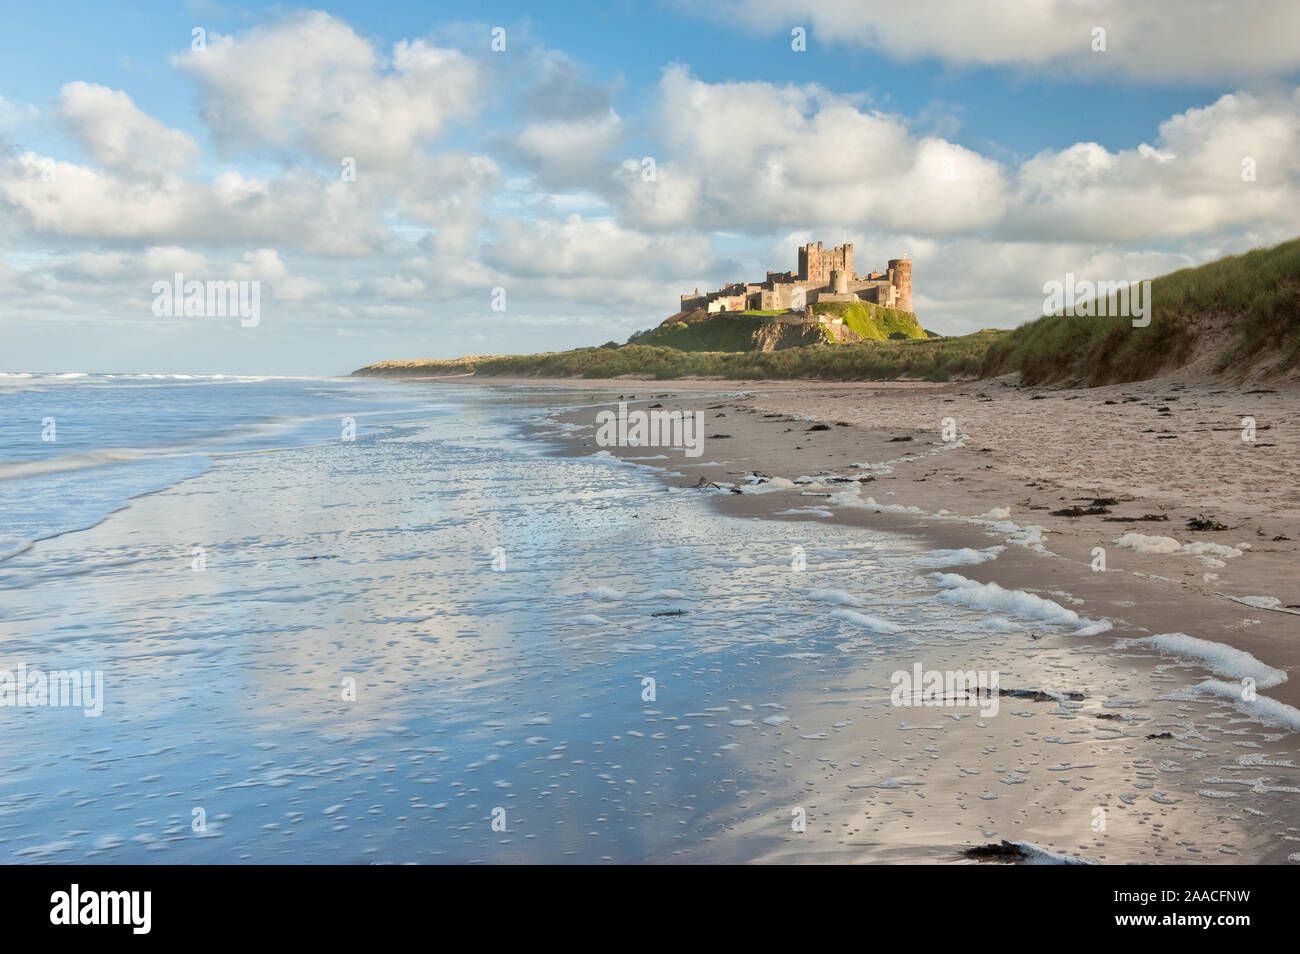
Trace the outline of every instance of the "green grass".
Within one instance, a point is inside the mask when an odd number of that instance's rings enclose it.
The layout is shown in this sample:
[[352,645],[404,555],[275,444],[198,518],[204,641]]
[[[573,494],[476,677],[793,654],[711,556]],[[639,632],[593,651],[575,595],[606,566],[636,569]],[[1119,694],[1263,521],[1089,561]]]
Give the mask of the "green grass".
[[925,338],[926,334],[912,313],[899,310],[880,307],[870,303],[818,302],[813,305],[813,313],[838,316],[843,318],[845,326],[865,339],[884,341],[890,338],[891,334],[900,334],[910,338]]
[[[721,313],[689,320],[670,320],[661,325],[633,336],[628,344],[675,348],[684,351],[749,351],[755,349],[757,337],[765,327],[771,333],[772,326],[758,319],[791,314],[788,310],[752,310],[744,312]],[[814,303],[814,314],[842,316],[846,326],[867,340],[884,341],[894,335],[909,338],[923,338],[927,335],[910,313],[878,307],[869,303]],[[782,333],[798,344],[800,340],[817,339],[828,343],[833,341],[828,332],[799,332],[784,324]]]
[[776,379],[809,378],[832,380],[889,380],[905,378],[935,380],[976,376],[989,344],[1010,332],[986,331],[967,336],[814,346],[767,352],[721,352],[687,351],[667,347],[629,344],[616,349],[586,348],[550,354],[463,358],[450,361],[422,361],[382,362],[360,370],[359,374],[383,376],[428,375],[475,373],[491,376],[524,376],[606,378],[624,375],[641,375],[663,380],[690,376],[732,379]]
[[659,326],[634,336],[629,343],[666,347],[684,351],[739,351],[750,350],[754,347],[753,334],[762,323],[754,318],[741,317],[737,314],[719,314],[703,320],[689,322],[679,321]]
[[1150,326],[1134,329],[1129,318],[1045,316],[1024,324],[989,349],[981,370],[984,377],[1018,370],[1027,384],[1062,382],[1091,386],[1145,379],[1180,366],[1191,356],[1208,319],[1225,319],[1235,337],[1218,357],[1215,371],[1238,380],[1257,364],[1267,377],[1294,369],[1300,359],[1300,242],[1299,238],[1268,249],[1259,249],[1153,279]]

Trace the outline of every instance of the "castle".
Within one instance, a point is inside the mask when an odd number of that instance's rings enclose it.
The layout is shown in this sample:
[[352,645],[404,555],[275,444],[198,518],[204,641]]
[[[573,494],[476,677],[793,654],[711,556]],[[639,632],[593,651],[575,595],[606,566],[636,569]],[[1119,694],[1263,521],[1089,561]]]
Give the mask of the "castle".
[[905,258],[889,260],[885,273],[874,271],[860,277],[853,272],[853,244],[826,249],[817,241],[798,248],[798,272],[768,273],[765,281],[758,283],[732,283],[719,290],[702,294],[697,289],[694,294],[681,295],[681,312],[704,310],[710,314],[723,312],[801,310],[817,302],[867,302],[912,313],[911,261]]

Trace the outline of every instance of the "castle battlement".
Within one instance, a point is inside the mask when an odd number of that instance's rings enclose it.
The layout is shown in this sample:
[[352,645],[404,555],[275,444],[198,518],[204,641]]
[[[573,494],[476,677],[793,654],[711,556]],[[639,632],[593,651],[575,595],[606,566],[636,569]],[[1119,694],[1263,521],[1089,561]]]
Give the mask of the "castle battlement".
[[681,296],[681,312],[704,310],[710,313],[756,310],[802,310],[813,303],[826,301],[867,302],[912,313],[912,279],[910,258],[890,259],[885,272],[873,271],[859,278],[853,270],[853,245],[848,243],[829,250],[819,241],[797,248],[798,272],[768,272],[765,281],[754,283],[732,283],[719,290],[701,294],[697,289],[694,293]]

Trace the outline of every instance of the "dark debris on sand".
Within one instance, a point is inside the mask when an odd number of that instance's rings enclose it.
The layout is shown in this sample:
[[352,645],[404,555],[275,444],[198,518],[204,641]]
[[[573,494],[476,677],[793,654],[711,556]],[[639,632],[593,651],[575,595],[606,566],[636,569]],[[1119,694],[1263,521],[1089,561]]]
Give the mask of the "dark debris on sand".
[[980,860],[988,860],[1010,862],[1017,862],[1025,860],[1028,856],[1024,849],[1004,839],[1000,844],[990,844],[974,846],[966,849],[961,853],[965,857]]

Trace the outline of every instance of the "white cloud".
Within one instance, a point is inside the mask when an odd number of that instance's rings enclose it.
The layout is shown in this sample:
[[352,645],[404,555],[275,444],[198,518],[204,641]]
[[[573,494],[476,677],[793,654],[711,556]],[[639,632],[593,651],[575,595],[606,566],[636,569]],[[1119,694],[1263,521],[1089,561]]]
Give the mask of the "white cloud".
[[648,234],[624,227],[609,219],[587,219],[573,213],[561,221],[546,220],[529,222],[508,218],[497,221],[494,236],[484,248],[482,258],[489,265],[524,279],[604,277],[624,278],[650,274],[662,277],[698,273],[713,257],[707,236],[697,233],[682,235]]
[[382,223],[384,203],[360,184],[326,181],[309,172],[291,169],[274,179],[251,177],[235,171],[219,174],[209,183],[170,175],[156,180],[137,180],[27,153],[0,163],[0,204],[8,205],[19,224],[37,234],[86,239],[122,239],[145,243],[209,243],[243,246],[257,241],[290,245],[323,254],[352,255],[372,253],[388,234]]
[[233,278],[240,280],[268,280],[273,281],[284,278],[287,274],[287,268],[281,259],[277,250],[269,248],[260,248],[244,254],[242,262],[236,264],[232,270]]
[[944,139],[914,136],[899,117],[861,110],[853,101],[816,86],[779,86],[764,82],[707,83],[693,77],[683,65],[667,68],[659,86],[659,128],[668,156],[657,159],[654,181],[646,181],[639,162],[626,162],[617,170],[615,200],[631,222],[648,226],[684,226],[761,232],[775,228],[852,224],[869,220],[881,228],[943,233],[983,227],[996,221],[1004,211],[1006,184],[998,163]]
[[[1041,72],[1055,78],[1061,75],[1202,83],[1208,80],[1279,76],[1300,70],[1300,4],[1267,0],[1142,0],[1089,0],[987,0],[977,3],[925,0],[898,3],[885,0],[733,0],[706,7],[679,1],[679,7],[738,24],[754,31],[788,35],[794,26],[810,28],[809,43],[862,47],[900,61],[933,58],[958,66],[1009,66]],[[1106,51],[1094,52],[1094,29],[1105,29]]]
[[177,272],[187,273],[193,278],[209,268],[208,259],[204,254],[176,246],[156,246],[146,250],[140,258],[145,274],[164,276],[169,276]]
[[[1024,163],[1018,171],[1015,195],[1001,233],[1042,239],[1068,234],[1072,239],[1116,241],[1187,237],[1235,227],[1277,225],[1294,230],[1300,199],[1300,89],[1287,96],[1258,97],[1247,94],[1226,95],[1207,107],[1188,110],[1161,123],[1156,147],[1147,144],[1113,153],[1095,143],[1079,143],[1058,152],[1044,152]],[[1243,179],[1243,159],[1253,165],[1254,180]]]
[[378,278],[373,283],[373,288],[378,295],[391,300],[417,299],[425,297],[427,286],[420,278],[393,275]]
[[173,58],[172,62],[199,85],[202,117],[221,142],[235,146],[264,145],[302,150],[333,164],[352,156],[361,165],[398,165],[410,159],[418,147],[433,139],[448,122],[473,115],[483,95],[483,71],[476,61],[458,51],[438,48],[420,39],[399,41],[388,60],[346,23],[321,11],[294,14],[235,36],[210,34],[204,50],[190,50]]
[[609,177],[611,165],[606,157],[621,144],[625,136],[622,119],[610,108],[604,113],[590,116],[554,118],[531,123],[508,141],[511,150],[517,158],[537,171],[539,184],[545,188],[562,189],[589,185],[598,177]]
[[171,129],[139,110],[126,93],[83,81],[65,84],[61,92],[58,108],[62,118],[83,146],[100,165],[126,176],[149,175],[178,171],[189,166],[198,154],[198,147],[191,137],[179,130]]
[[463,255],[469,253],[476,243],[476,237],[483,218],[483,203],[487,194],[500,183],[500,172],[495,162],[486,157],[458,152],[420,158],[412,163],[405,174],[381,179],[374,184],[376,188],[389,191],[395,197],[397,212],[415,222],[436,227],[433,241],[438,251],[448,254]]
[[22,107],[9,101],[0,95],[0,131],[17,126],[24,121],[36,118],[38,111],[35,106],[29,105]]
[[[1227,94],[1207,106],[1182,112],[1161,123],[1155,141],[1113,152],[1096,143],[1081,142],[1060,150],[1047,150],[1012,168],[934,136],[915,136],[902,117],[864,111],[849,99],[813,86],[782,86],[761,82],[707,84],[677,65],[665,71],[658,93],[665,155],[656,160],[653,180],[644,175],[641,161],[627,159],[614,172],[612,198],[626,224],[649,229],[693,227],[763,235],[780,229],[829,233],[868,231],[938,237],[985,233],[997,239],[1135,241],[1203,235],[1237,227],[1294,226],[1294,210],[1300,206],[1300,89],[1273,95]],[[1246,159],[1255,178],[1242,179]]]

